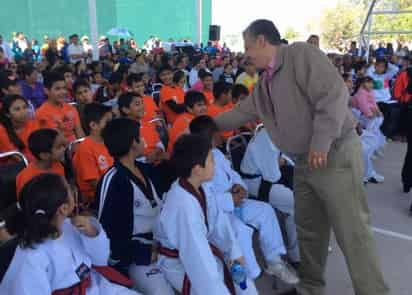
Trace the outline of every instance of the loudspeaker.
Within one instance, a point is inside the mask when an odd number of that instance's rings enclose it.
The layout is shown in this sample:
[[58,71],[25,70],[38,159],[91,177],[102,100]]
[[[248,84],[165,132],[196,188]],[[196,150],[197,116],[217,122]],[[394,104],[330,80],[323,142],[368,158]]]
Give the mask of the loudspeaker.
[[212,41],[219,41],[220,39],[220,26],[216,25],[210,25],[209,28],[209,40]]

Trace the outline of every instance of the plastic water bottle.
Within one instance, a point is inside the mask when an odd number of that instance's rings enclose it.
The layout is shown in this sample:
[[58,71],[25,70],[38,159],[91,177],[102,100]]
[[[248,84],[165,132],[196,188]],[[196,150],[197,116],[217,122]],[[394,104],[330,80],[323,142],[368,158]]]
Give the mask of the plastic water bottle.
[[235,207],[234,210],[234,215],[240,219],[240,220],[244,220],[241,218],[243,217],[242,214],[242,209],[239,205],[239,207]]
[[237,262],[236,262],[231,266],[230,270],[233,280],[235,283],[235,284],[239,285],[240,289],[243,290],[247,289],[247,285],[246,280],[247,276],[246,274],[246,270],[242,265]]

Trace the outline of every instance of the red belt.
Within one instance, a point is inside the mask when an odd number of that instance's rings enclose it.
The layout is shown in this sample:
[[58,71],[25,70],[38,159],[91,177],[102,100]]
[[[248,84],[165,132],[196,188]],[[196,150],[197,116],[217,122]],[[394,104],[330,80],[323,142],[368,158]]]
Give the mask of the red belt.
[[[128,278],[113,268],[108,266],[94,266],[93,264],[92,268],[101,275],[109,281],[116,284],[129,288],[133,287],[133,282]],[[53,291],[51,295],[86,295],[87,288],[89,288],[91,284],[91,279],[90,275],[84,279],[77,284],[70,287]]]
[[[232,295],[236,295],[235,290],[232,278],[228,268],[227,267],[225,263],[223,255],[219,249],[213,245],[209,243],[211,249],[213,254],[221,261],[223,265],[224,275],[224,281],[226,286]],[[179,251],[175,249],[172,249],[161,246],[159,246],[158,250],[160,254],[170,258],[179,258]],[[187,273],[185,273],[183,282],[182,295],[190,295],[191,284],[189,279],[187,275]]]

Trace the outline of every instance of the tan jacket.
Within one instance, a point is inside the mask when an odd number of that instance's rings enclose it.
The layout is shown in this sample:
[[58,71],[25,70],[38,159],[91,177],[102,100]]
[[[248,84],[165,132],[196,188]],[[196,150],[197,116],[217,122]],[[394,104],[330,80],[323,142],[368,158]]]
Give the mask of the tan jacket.
[[[235,129],[250,121],[261,120],[264,124],[275,144],[284,152],[297,155],[305,154],[310,150],[322,152],[328,152],[333,141],[351,132],[355,126],[355,121],[348,107],[349,94],[343,80],[337,70],[330,62],[324,53],[313,46],[305,43],[300,42],[287,46],[279,46],[273,78],[268,82],[263,76],[258,82],[251,96],[237,104],[233,110],[217,117],[216,121],[220,129],[225,130]],[[271,97],[268,92],[268,84],[271,88]]]

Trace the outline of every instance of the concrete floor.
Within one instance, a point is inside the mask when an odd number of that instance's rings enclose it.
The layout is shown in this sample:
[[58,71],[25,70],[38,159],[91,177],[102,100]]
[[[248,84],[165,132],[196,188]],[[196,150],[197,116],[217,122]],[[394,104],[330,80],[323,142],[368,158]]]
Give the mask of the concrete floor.
[[[385,278],[391,289],[391,295],[412,295],[412,219],[409,215],[408,209],[412,200],[412,194],[408,195],[402,192],[401,180],[400,175],[406,148],[406,144],[400,143],[389,143],[385,150],[385,157],[376,161],[376,170],[386,177],[384,184],[368,184],[367,188],[369,204],[372,215],[372,219],[378,251]],[[333,250],[329,257],[326,278],[327,276],[327,295],[354,295],[350,278],[348,274],[343,256],[334,239],[331,242]],[[278,294],[272,288],[273,278],[263,275],[257,282],[257,286],[261,295]]]

